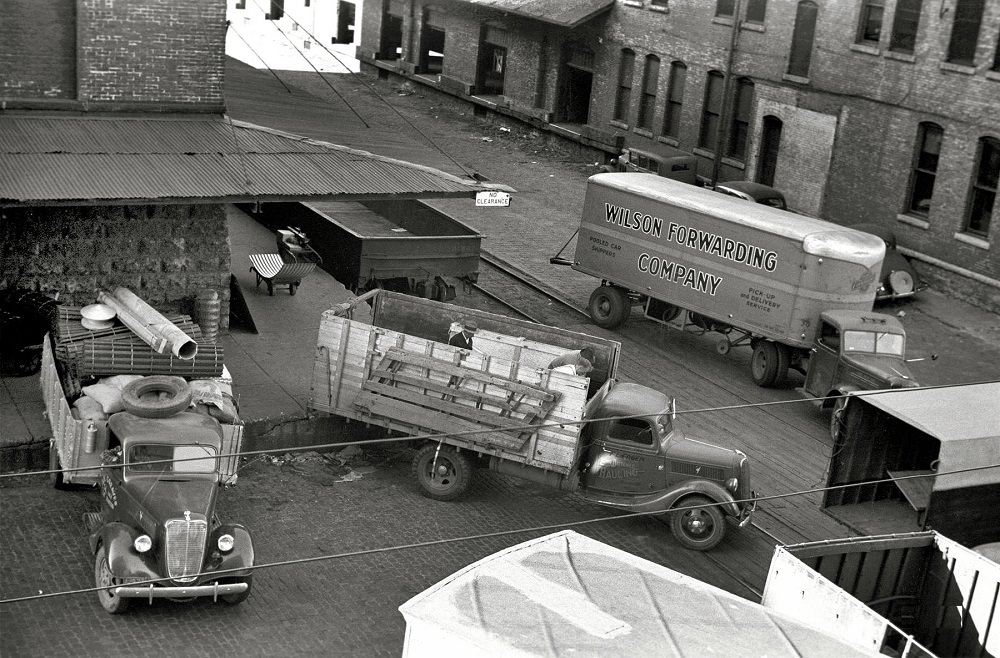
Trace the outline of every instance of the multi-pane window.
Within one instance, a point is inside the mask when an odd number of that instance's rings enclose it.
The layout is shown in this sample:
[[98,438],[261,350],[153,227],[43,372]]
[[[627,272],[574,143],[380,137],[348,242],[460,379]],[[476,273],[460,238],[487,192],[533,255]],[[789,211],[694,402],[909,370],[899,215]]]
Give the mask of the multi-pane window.
[[765,19],[767,2],[764,0],[748,0],[746,7],[745,21],[749,23],[754,23],[763,24]]
[[889,49],[892,51],[913,54],[921,10],[922,0],[897,0]]
[[740,160],[745,160],[753,105],[754,85],[749,78],[740,78],[737,83],[733,114],[727,149],[727,156]]
[[860,13],[857,37],[855,42],[877,45],[881,34],[884,10],[884,0],[863,0]]
[[710,71],[707,76],[700,131],[698,143],[700,147],[714,151],[716,147],[716,142],[718,137],[719,123],[723,105],[724,75],[718,71]]
[[733,17],[735,10],[735,0],[717,0],[715,15],[717,17]]
[[655,55],[647,55],[645,62],[642,91],[637,121],[637,126],[644,129],[651,130],[655,111],[660,61]]
[[788,74],[804,78],[808,77],[816,25],[818,9],[816,3],[809,0],[798,2],[787,71]]
[[614,110],[614,119],[621,121],[627,121],[628,113],[631,101],[632,82],[634,71],[634,65],[635,53],[629,49],[623,49],[621,53],[619,72],[619,77]]
[[680,134],[681,115],[685,90],[687,67],[683,62],[673,61],[671,65],[670,79],[667,94],[667,100],[664,115],[663,134],[670,137],[678,138]]
[[907,212],[925,216],[928,214],[933,194],[944,129],[934,123],[920,123],[918,131],[914,167],[911,177],[909,199]]
[[965,230],[969,233],[986,238],[989,233],[992,214],[996,205],[996,200],[1000,178],[1000,140],[992,138],[981,138],[979,145],[979,154],[975,178],[973,182],[970,204]]
[[980,30],[985,3],[984,0],[955,0],[953,25],[948,52],[947,61],[952,63],[969,66],[973,66],[978,37]]

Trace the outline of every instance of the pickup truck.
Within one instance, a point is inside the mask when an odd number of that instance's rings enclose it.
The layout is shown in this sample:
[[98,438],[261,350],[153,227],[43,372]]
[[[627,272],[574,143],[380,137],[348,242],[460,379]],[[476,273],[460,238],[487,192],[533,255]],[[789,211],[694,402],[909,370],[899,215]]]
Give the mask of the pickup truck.
[[[468,489],[477,466],[579,494],[594,503],[630,512],[669,513],[671,530],[682,546],[707,551],[723,540],[728,521],[742,528],[750,522],[756,499],[751,489],[748,457],[741,452],[689,438],[673,423],[673,402],[665,393],[637,384],[616,381],[620,344],[614,341],[378,289],[322,314],[309,408],[415,437],[417,448],[411,468],[425,495],[440,500],[456,500]],[[547,367],[554,358],[588,346],[595,352],[594,368],[587,377]],[[449,323],[470,320],[479,324],[471,351],[446,344]],[[372,303],[372,323],[351,319],[370,299]]]

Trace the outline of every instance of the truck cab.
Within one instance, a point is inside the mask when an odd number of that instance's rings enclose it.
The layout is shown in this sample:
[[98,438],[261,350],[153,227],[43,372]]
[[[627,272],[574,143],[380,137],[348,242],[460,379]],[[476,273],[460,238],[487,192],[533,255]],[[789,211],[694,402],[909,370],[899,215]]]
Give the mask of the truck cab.
[[621,154],[604,167],[605,172],[614,172],[652,173],[665,177],[698,186],[697,171],[697,158],[692,154],[665,144],[661,144],[651,149],[642,149],[631,147],[622,149]]
[[725,536],[727,516],[741,527],[749,523],[754,507],[754,495],[750,488],[749,461],[741,451],[719,447],[689,438],[673,426],[670,400],[666,395],[638,384],[619,383],[610,390],[592,414],[595,419],[586,426],[584,444],[585,455],[581,468],[581,494],[590,501],[632,512],[656,512],[678,508],[670,516],[671,529],[679,541],[688,548],[707,550],[718,544]]
[[223,432],[218,420],[200,413],[180,412],[165,418],[148,418],[121,411],[107,420],[111,448],[103,452],[100,480],[102,507],[100,514],[89,515],[90,543],[95,556],[95,580],[100,601],[105,610],[114,615],[127,611],[133,599],[212,597],[233,604],[244,601],[250,593],[254,553],[250,534],[242,525],[221,523],[214,511],[221,482],[219,463]]
[[833,407],[832,430],[839,422],[839,415],[846,401],[841,395],[858,390],[911,388],[919,386],[905,360],[905,332],[901,323],[895,317],[874,313],[862,313],[851,311],[827,311],[820,314],[820,323],[810,355],[804,387],[804,392],[811,397],[822,398],[824,407]]

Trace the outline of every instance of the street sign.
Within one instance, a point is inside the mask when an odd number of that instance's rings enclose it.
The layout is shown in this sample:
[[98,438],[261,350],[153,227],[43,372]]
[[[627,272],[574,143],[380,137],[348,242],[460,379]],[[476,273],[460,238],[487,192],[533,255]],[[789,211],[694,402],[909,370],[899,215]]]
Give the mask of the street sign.
[[506,192],[490,191],[477,192],[475,203],[477,207],[493,206],[508,207],[510,204],[510,194]]

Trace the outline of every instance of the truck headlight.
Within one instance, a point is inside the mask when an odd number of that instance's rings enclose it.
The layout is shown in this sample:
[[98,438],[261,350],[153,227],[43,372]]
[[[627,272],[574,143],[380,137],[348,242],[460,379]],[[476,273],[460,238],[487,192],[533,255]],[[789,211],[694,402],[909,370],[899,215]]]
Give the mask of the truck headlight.
[[135,538],[133,545],[134,548],[137,552],[142,553],[148,552],[152,547],[152,541],[149,535],[144,534]]
[[235,542],[234,537],[230,534],[223,534],[218,537],[217,544],[220,551],[224,552],[228,552],[232,550],[234,546]]
[[725,484],[727,490],[735,494],[737,491],[739,486],[739,482],[738,478],[734,477],[727,480]]

